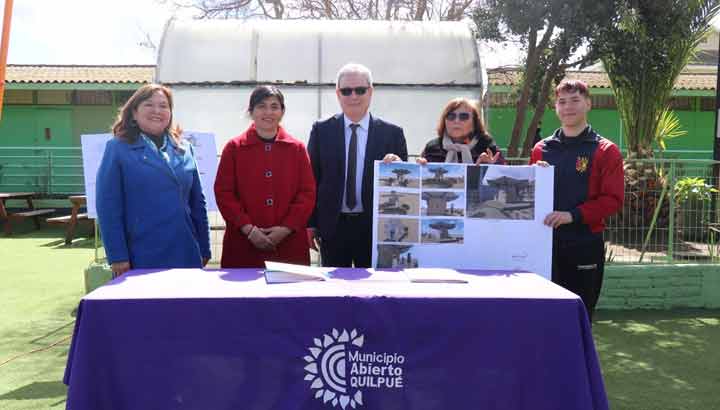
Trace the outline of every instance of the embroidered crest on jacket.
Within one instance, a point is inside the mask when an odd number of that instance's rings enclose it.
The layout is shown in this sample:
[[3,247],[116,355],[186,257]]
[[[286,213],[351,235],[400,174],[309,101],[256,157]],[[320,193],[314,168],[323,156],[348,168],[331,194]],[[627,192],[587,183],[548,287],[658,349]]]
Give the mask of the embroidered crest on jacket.
[[587,168],[589,161],[588,157],[584,156],[578,156],[576,160],[576,169],[579,173],[583,173],[587,171]]

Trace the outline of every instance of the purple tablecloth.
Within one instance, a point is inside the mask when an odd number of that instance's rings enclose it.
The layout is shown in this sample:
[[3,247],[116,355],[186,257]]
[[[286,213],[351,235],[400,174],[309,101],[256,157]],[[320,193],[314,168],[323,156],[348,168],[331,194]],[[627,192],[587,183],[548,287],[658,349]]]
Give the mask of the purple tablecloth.
[[411,284],[397,274],[380,273],[369,277],[366,271],[346,269],[333,273],[344,280],[267,285],[258,270],[210,271],[192,270],[134,271],[89,294],[81,301],[64,380],[69,387],[66,407],[71,410],[122,409],[244,409],[462,409],[605,410],[608,406],[600,369],[584,307],[577,296],[531,273],[474,272],[469,284]]

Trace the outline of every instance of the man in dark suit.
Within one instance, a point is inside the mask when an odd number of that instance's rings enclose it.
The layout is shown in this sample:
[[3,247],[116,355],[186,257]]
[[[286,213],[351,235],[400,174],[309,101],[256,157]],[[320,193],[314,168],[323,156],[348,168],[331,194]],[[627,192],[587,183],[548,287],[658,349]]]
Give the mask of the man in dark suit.
[[324,120],[315,122],[309,138],[308,149],[317,185],[317,198],[315,210],[309,222],[315,246],[319,244],[323,266],[348,267],[371,267],[373,184],[374,160],[393,161],[407,161],[407,147],[402,128],[372,116],[368,111],[373,92],[372,75],[368,68],[358,64],[347,64],[339,70],[336,83],[336,94],[343,112]]

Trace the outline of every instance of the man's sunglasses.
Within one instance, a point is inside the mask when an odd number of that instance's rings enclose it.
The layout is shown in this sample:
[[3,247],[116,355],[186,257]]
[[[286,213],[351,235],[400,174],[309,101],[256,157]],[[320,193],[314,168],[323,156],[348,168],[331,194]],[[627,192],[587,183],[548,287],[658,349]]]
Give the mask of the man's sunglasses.
[[346,96],[346,97],[351,95],[353,91],[354,91],[356,95],[363,95],[367,92],[368,88],[369,87],[356,87],[352,88],[350,87],[346,87],[344,88],[340,88],[340,91],[341,95]]
[[454,112],[450,112],[446,114],[446,120],[451,121],[458,119],[463,122],[469,120],[470,118],[470,113],[465,112],[457,113]]

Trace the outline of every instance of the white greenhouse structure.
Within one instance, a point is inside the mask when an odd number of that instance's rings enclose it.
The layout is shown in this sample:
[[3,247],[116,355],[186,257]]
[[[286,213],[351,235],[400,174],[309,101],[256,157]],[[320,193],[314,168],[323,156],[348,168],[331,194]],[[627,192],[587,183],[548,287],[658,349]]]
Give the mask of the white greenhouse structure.
[[159,51],[155,81],[172,87],[175,97],[175,117],[185,130],[215,133],[219,152],[226,141],[245,130],[250,121],[246,111],[250,93],[256,85],[272,83],[281,89],[286,99],[286,113],[282,124],[294,136],[306,142],[313,122],[341,111],[335,94],[336,73],[340,67],[349,62],[363,63],[372,70],[375,88],[370,113],[404,127],[410,155],[418,155],[426,142],[435,136],[434,130],[443,107],[448,100],[459,96],[482,100],[487,86],[487,76],[470,28],[465,23],[451,22],[325,21],[296,20],[288,21],[193,20],[171,20],[166,26]]

